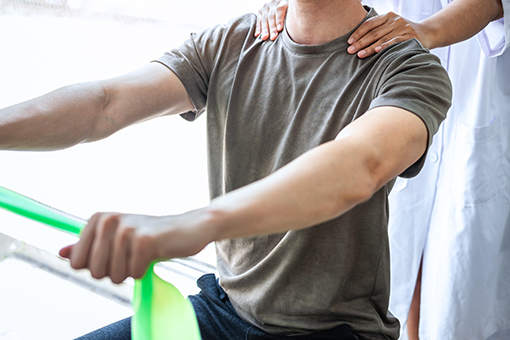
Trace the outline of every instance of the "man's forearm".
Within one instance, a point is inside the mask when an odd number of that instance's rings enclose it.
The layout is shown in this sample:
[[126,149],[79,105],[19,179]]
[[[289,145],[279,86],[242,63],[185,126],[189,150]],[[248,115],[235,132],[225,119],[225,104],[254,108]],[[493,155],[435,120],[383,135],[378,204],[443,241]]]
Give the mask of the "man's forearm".
[[[212,235],[210,241],[283,232],[312,226],[335,218],[368,199],[387,182],[401,173],[418,159],[425,150],[427,135],[425,126],[419,118],[403,110],[394,108],[379,108],[373,110],[344,129],[337,140],[321,145],[309,151],[268,177],[227,194],[212,201],[210,206],[190,214],[191,220],[196,219],[202,222],[202,232]],[[205,219],[199,217],[201,213],[209,216]],[[397,129],[390,125],[400,124]]]
[[183,85],[177,76],[166,67],[158,63],[151,63],[126,74],[110,79],[68,86],[26,102],[0,110],[0,150],[52,150],[65,148],[79,143],[99,140],[135,123],[160,116],[185,112],[194,108]]
[[503,10],[501,0],[457,0],[452,2],[440,11],[419,23],[423,27],[426,34],[426,47],[430,49],[447,46],[460,42],[472,37],[482,30],[487,24],[494,20],[501,18],[503,15]]
[[272,175],[252,184],[215,199],[205,210],[211,217],[211,226],[215,231],[214,240],[269,234],[304,228],[330,220],[349,210],[356,205],[370,198],[377,188],[375,178],[369,171],[364,159],[362,150],[346,147],[343,141],[334,141],[318,147],[305,154]]
[[94,137],[93,134],[94,128],[105,105],[105,94],[99,82],[72,85],[64,87],[37,98],[9,107],[0,110],[0,150],[32,150],[37,151],[62,149],[79,143]]

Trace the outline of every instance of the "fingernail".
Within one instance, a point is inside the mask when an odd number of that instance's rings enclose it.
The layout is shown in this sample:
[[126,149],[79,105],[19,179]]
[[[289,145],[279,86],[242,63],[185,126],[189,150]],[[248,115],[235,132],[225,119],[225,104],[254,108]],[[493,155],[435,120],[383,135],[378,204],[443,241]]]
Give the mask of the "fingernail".
[[277,25],[277,30],[281,31],[282,29],[282,25],[280,24]]
[[349,38],[347,42],[349,43],[347,44],[351,44],[354,43],[354,39],[353,38]]
[[364,51],[360,51],[358,55],[360,56],[358,57],[365,57],[367,53]]
[[381,46],[377,46],[375,49],[376,52],[378,52],[382,50],[382,47]]
[[350,53],[354,53],[355,51],[355,47],[354,46],[350,46],[348,49],[349,54]]

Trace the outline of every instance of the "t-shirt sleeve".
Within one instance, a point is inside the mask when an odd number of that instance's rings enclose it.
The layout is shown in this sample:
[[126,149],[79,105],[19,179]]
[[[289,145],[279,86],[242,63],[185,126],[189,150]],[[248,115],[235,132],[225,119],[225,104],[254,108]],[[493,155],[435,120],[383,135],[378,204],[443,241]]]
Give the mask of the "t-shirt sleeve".
[[[422,119],[428,131],[428,141],[427,150],[442,121],[446,118],[446,114],[451,104],[452,86],[446,70],[442,67],[438,58],[422,49],[414,51],[407,51],[400,54],[393,55],[381,77],[377,90],[376,97],[371,103],[370,109],[383,106],[392,106],[401,108],[415,114]],[[415,163],[403,172],[400,176],[408,178],[416,176],[423,166],[427,152]]]
[[253,18],[249,15],[245,15],[231,21],[225,25],[219,25],[208,29],[198,34],[193,32],[189,37],[180,47],[173,49],[154,61],[163,64],[176,74],[183,84],[194,106],[194,110],[181,114],[184,119],[192,121],[199,117],[206,109],[207,98],[209,83],[211,76],[217,68],[222,59],[228,58],[233,59],[238,58],[244,40],[247,32],[252,25]]

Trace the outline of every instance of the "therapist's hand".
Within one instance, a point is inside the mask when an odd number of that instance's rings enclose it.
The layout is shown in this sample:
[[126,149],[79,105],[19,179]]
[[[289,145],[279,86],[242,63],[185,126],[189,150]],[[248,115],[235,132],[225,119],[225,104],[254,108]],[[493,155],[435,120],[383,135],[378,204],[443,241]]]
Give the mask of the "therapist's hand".
[[426,48],[429,48],[429,41],[426,32],[426,26],[420,23],[416,23],[408,20],[390,11],[389,13],[373,17],[367,20],[349,37],[348,42],[350,46],[347,51],[351,54],[357,53],[358,57],[363,58],[370,56],[393,44],[415,38]]
[[111,213],[98,213],[93,216],[83,231],[78,243],[61,249],[59,254],[63,257],[70,259],[71,266],[76,269],[88,268],[94,278],[98,279],[108,277],[115,283],[120,283],[128,277],[142,278],[152,261],[190,256],[199,252],[210,242],[207,230],[203,228],[204,224],[194,218],[193,212],[181,215],[160,217],[137,215],[131,215]]
[[260,36],[262,40],[266,40],[269,38],[274,41],[277,37],[279,33],[283,30],[285,17],[286,12],[288,8],[288,0],[272,0],[264,5],[257,13],[257,22],[256,26],[255,37]]

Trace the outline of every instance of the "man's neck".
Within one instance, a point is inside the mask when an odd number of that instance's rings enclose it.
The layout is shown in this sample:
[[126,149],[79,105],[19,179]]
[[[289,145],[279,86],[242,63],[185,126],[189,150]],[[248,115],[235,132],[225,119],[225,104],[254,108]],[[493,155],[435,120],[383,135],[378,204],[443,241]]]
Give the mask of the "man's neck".
[[309,45],[317,45],[329,42],[350,32],[363,20],[367,13],[359,0],[290,0],[286,22],[287,31],[292,40],[298,44]]

